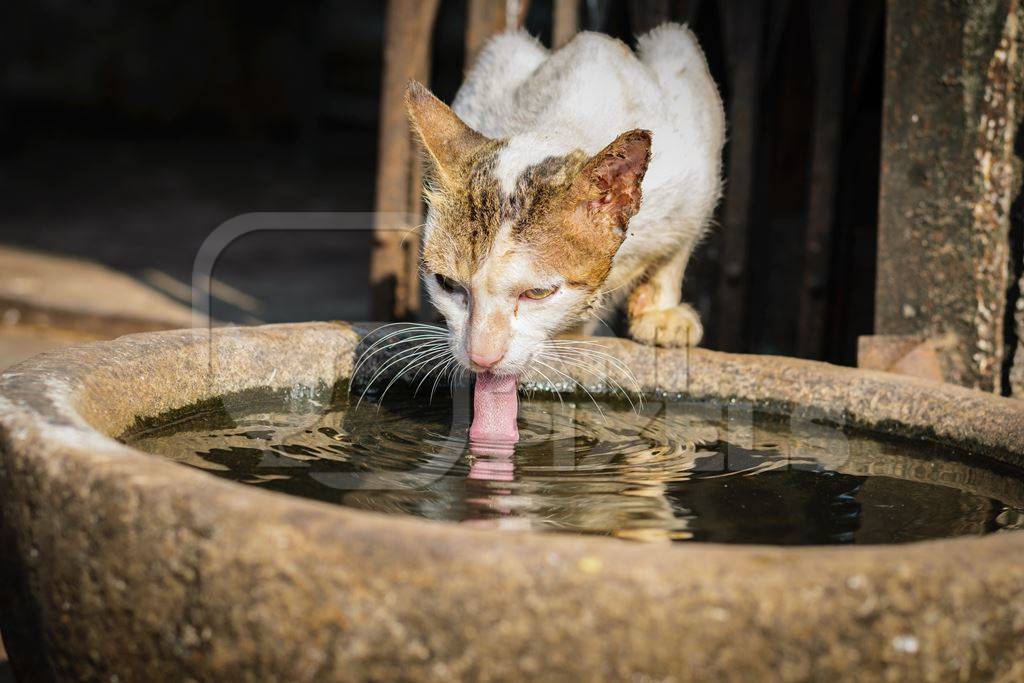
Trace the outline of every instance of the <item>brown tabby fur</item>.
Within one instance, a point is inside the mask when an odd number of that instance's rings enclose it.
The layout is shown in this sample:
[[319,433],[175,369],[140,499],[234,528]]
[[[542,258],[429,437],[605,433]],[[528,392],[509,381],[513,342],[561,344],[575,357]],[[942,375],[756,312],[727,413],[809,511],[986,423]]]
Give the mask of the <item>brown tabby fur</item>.
[[505,196],[494,173],[497,156],[505,142],[488,139],[466,126],[452,111],[418,83],[408,88],[406,100],[412,124],[429,157],[426,197],[437,218],[435,230],[425,242],[423,256],[424,268],[466,284],[490,253],[502,226],[509,225],[513,242],[530,247],[548,267],[564,276],[568,285],[596,290],[606,278],[630,217],[640,209],[640,185],[650,157],[651,133],[645,130],[628,130],[591,159],[581,151],[547,159],[523,171],[511,196]]

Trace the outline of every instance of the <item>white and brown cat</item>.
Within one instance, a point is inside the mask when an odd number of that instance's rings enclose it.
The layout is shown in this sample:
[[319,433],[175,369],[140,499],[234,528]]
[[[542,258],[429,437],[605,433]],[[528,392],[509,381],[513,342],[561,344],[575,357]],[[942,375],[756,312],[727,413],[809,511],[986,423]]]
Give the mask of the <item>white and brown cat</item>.
[[422,263],[426,289],[449,327],[451,351],[462,365],[477,373],[477,418],[491,417],[489,426],[473,424],[477,433],[509,432],[509,404],[495,395],[511,392],[545,343],[562,332],[588,328],[606,308],[625,302],[630,334],[636,341],[664,346],[696,345],[703,334],[695,309],[681,302],[681,286],[687,261],[708,226],[721,191],[721,155],[725,126],[721,99],[694,34],[683,26],[667,23],[639,38],[636,54],[620,41],[598,33],[582,33],[553,53],[520,30],[494,37],[483,49],[450,108],[417,83],[410,84],[406,99],[412,124],[429,156],[426,193],[429,208],[423,234]]

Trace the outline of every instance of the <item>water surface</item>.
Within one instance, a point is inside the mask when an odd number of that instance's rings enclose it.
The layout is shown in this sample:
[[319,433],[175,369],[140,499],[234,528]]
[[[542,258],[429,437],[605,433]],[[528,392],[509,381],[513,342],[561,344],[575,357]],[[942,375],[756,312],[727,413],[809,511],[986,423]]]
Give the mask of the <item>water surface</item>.
[[649,400],[640,408],[578,400],[522,400],[519,421],[521,440],[511,457],[474,454],[467,444],[468,398],[408,396],[379,405],[368,399],[356,409],[354,398],[325,408],[314,401],[266,394],[210,405],[170,419],[158,419],[123,436],[123,440],[138,448],[243,484],[362,509],[482,527],[596,534],[648,541],[702,541],[796,545],[812,544],[895,543],[1024,528],[1024,475],[1008,465],[936,445],[882,438],[861,431],[825,426],[808,417],[780,417],[734,405]]

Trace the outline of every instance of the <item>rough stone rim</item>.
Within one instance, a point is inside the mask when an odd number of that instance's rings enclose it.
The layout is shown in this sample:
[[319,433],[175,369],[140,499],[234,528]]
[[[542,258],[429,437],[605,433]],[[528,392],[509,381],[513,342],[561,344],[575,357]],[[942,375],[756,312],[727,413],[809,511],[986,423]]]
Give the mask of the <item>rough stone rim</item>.
[[[314,514],[414,527],[417,534],[427,529],[441,536],[464,535],[489,543],[526,535],[542,545],[572,543],[621,548],[621,541],[606,538],[472,529],[412,518],[393,517],[303,499],[220,480],[205,473],[170,463],[122,444],[112,437],[130,426],[123,413],[109,412],[89,402],[98,380],[128,382],[144,379],[125,367],[153,354],[182,353],[204,346],[211,363],[232,367],[243,345],[275,343],[287,350],[292,337],[310,335],[336,341],[326,364],[298,363],[277,377],[279,387],[324,376],[324,368],[332,368],[339,379],[352,369],[352,355],[362,335],[347,323],[298,323],[209,330],[184,330],[144,333],[49,353],[14,366],[0,377],[0,430],[5,432],[9,452],[50,458],[57,449],[63,457],[89,460],[113,467],[131,479],[155,477],[183,483],[182,492],[217,490],[220,496],[243,499],[254,504],[302,508]],[[807,409],[815,418],[850,420],[860,426],[903,435],[950,439],[967,447],[995,449],[998,458],[1019,466],[1024,460],[1024,411],[1016,401],[950,385],[874,371],[867,371],[784,357],[730,354],[702,349],[650,349],[621,339],[600,339],[614,355],[637,368],[637,377],[646,390],[655,376],[666,377],[657,386],[667,393],[681,392],[691,399],[739,399],[763,406],[785,406],[797,412]],[[733,553],[772,552],[795,556],[834,552],[832,547],[767,547],[701,543],[703,549]],[[984,538],[967,537],[892,546],[842,547],[843,551],[904,555],[909,547],[984,542]],[[268,386],[268,382],[226,372],[214,389],[198,396],[210,398],[228,391]],[[139,403],[134,398],[123,406],[135,411],[142,405],[163,410],[193,403],[180,401]],[[1024,532],[1003,535],[1014,547],[1024,551]],[[648,554],[677,553],[682,548],[643,546]],[[196,391],[195,376],[182,381]],[[157,414],[144,407],[143,416]],[[212,339],[218,353],[210,353]]]
[[[365,512],[246,487],[130,449],[99,432],[118,434],[135,409],[157,415],[167,393],[203,395],[202,371],[219,367],[221,392],[254,384],[253,376],[285,384],[349,370],[358,334],[347,325],[319,323],[216,330],[211,339],[202,331],[148,333],[36,357],[0,376],[0,513],[16,550],[0,563],[26,576],[25,607],[39,614],[47,665],[67,678],[90,679],[115,671],[124,679],[161,680],[188,671],[197,679],[365,680],[478,678],[507,679],[510,672],[586,680],[646,675],[687,680],[807,680],[810,671],[826,679],[856,671],[866,677],[923,680],[965,671],[982,678],[1010,670],[1024,655],[1024,531],[888,546],[769,547],[704,544],[648,545],[594,537],[486,530]],[[635,363],[641,377],[690,375],[690,395],[710,396],[713,391],[754,401],[775,397],[797,406],[816,402],[816,415],[849,413],[899,431],[931,427],[935,434],[1020,454],[1024,415],[1015,402],[953,387],[791,359],[737,356],[704,351],[658,351],[614,341],[615,353]],[[268,572],[275,580],[254,599],[244,582],[255,571]],[[154,391],[150,397],[124,396],[125,387],[142,381]],[[203,629],[211,629],[211,652],[195,649]],[[199,589],[182,580],[194,571],[204,573]],[[101,579],[102,600],[93,596],[90,575]],[[310,638],[321,646],[295,649]]]

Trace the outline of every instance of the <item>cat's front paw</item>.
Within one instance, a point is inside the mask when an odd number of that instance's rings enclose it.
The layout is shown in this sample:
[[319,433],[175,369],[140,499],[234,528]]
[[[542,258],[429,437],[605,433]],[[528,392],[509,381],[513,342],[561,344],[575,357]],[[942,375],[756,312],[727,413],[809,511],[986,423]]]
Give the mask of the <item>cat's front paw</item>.
[[647,311],[636,316],[629,321],[629,334],[636,342],[664,347],[675,347],[696,346],[702,339],[703,329],[697,312],[687,304],[680,304],[670,309]]

